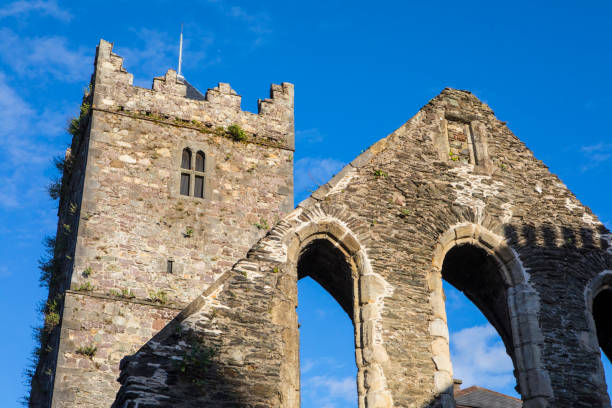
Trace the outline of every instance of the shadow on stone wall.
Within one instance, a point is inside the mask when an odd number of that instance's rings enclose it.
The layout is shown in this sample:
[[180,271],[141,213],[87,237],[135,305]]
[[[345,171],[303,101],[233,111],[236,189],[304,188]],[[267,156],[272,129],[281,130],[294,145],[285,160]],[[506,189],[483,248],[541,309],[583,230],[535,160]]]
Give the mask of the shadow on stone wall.
[[[177,407],[254,407],[283,406],[283,373],[281,365],[290,333],[285,325],[278,323],[278,316],[288,316],[292,303],[284,299],[292,280],[291,276],[280,271],[278,267],[264,261],[258,263],[242,260],[220,278],[199,297],[133,355],[125,357],[120,364],[121,373],[119,379],[121,387],[112,406],[116,408]],[[209,364],[204,367],[200,364],[202,359],[209,360]]]
[[[122,384],[112,408],[141,408],[165,406],[182,407],[222,406],[222,403],[238,405],[248,400],[247,396],[240,393],[240,379],[233,375],[232,370],[221,366],[215,351],[221,346],[217,338],[200,336],[191,331],[182,331],[181,320],[178,316],[134,354],[123,359],[120,366],[121,374],[118,381]],[[208,361],[202,361],[199,366],[193,364],[200,354]],[[188,355],[191,363],[182,364],[178,357],[183,358]]]
[[[281,365],[285,332],[282,327],[272,322],[276,303],[283,301],[294,280],[274,263],[264,261],[242,262],[247,266],[235,267],[220,279],[216,287],[224,286],[216,295],[212,295],[214,288],[207,290],[200,298],[200,304],[190,306],[191,312],[184,311],[134,354],[126,357],[121,362],[120,389],[112,408],[185,407],[244,407],[295,406],[293,402],[283,401],[278,383],[283,377]],[[544,224],[539,226],[505,226],[505,237],[509,245],[517,251],[540,295],[544,309],[561,298],[570,306],[561,312],[578,325],[577,330],[587,330],[584,320],[583,291],[588,281],[603,269],[612,269],[608,230],[602,226],[597,229],[582,228],[578,230]],[[205,350],[215,350],[204,375],[194,376],[189,367],[182,371],[179,359],[194,351],[194,343]],[[566,358],[573,367],[562,373],[551,373],[553,388],[557,389],[561,377],[572,371],[580,378],[590,378],[596,355],[582,362],[577,362],[580,352]],[[562,343],[567,340],[550,328],[558,327],[559,316],[547,312],[540,317],[545,337],[554,336]],[[593,406],[601,406],[601,391],[594,388],[596,383],[584,385],[591,390]],[[443,407],[441,400],[431,400],[422,407]],[[215,307],[203,307],[205,299],[213,299]],[[549,280],[556,277],[561,278],[557,283]],[[545,358],[554,357],[544,350]],[[290,307],[282,312],[289,313]]]
[[577,251],[582,252],[597,249],[607,250],[610,246],[610,233],[602,224],[595,229],[583,227],[578,230],[566,227],[562,227],[558,228],[551,224],[543,224],[537,227],[532,225],[524,225],[519,228],[509,225],[504,225],[504,233],[507,243],[520,252],[522,250],[536,249],[540,250],[545,249],[557,251],[564,249],[568,251]]
[[[593,407],[609,407],[610,403],[601,362],[601,356],[597,338],[600,324],[593,320],[585,294],[594,278],[603,272],[612,268],[612,249],[610,245],[610,232],[603,226],[573,228],[545,223],[538,225],[504,226],[505,240],[518,254],[528,276],[529,284],[536,290],[538,298],[537,323],[542,332],[541,347],[541,360],[550,377],[550,384],[554,402],[549,400],[554,406],[572,406],[577,401]],[[522,382],[517,378],[518,390],[524,397],[527,389],[536,400],[541,391],[530,382]],[[526,401],[525,406],[530,408],[530,401]]]

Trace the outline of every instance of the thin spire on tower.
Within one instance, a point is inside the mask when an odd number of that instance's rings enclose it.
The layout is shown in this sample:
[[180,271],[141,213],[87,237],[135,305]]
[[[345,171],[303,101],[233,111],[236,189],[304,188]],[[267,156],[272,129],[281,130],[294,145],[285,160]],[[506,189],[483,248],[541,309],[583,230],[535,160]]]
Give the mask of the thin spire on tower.
[[179,48],[179,54],[178,67],[177,76],[179,79],[183,79],[182,73],[181,72],[182,58],[183,38],[183,22],[181,25],[180,41]]

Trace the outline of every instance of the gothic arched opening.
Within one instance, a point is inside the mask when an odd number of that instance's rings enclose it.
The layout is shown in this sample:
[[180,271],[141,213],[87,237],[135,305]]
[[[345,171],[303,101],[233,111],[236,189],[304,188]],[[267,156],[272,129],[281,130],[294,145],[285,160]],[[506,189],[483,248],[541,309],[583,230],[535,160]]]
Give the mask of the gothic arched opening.
[[356,305],[355,290],[354,267],[344,251],[327,239],[316,239],[311,241],[302,249],[298,261],[298,313],[300,324],[300,361],[302,378],[300,382],[302,406],[318,406],[329,403],[337,403],[348,407],[357,405],[357,365],[348,366],[348,360],[355,361],[355,311]]
[[612,287],[607,287],[598,293],[593,300],[593,316],[595,323],[599,345],[605,355],[612,361],[612,319],[609,317],[612,310]]
[[[510,357],[515,368],[513,340],[508,303],[508,287],[496,258],[478,246],[467,244],[454,247],[447,252],[442,265],[442,277],[445,281],[464,295],[480,312],[496,331],[504,345],[505,351]],[[463,334],[478,336],[487,335],[487,344],[494,346],[496,337],[492,330],[482,326],[467,328]],[[477,316],[466,319],[466,316],[453,316],[452,310],[447,307],[447,319],[450,327],[454,326],[452,322],[455,318],[470,321],[479,321],[476,311],[471,312],[469,305],[464,309]],[[473,347],[485,344],[485,339],[473,339]],[[516,382],[516,369],[512,374]],[[451,349],[453,345],[453,336],[451,336]],[[484,385],[476,383],[463,385]],[[502,372],[497,372],[501,379]],[[478,382],[477,378],[471,380]],[[492,367],[492,373],[496,367]],[[470,353],[476,351],[471,349]]]
[[340,305],[353,322],[354,317],[355,299],[354,281],[352,272],[352,268],[345,254],[329,240],[325,239],[315,239],[306,245],[301,252],[298,262],[298,280],[308,276],[321,285]]

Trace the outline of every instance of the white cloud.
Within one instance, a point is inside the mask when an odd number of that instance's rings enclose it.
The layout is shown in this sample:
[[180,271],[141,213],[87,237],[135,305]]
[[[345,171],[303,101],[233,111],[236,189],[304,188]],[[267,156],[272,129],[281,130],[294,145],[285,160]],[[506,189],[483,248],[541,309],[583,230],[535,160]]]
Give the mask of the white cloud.
[[49,181],[43,174],[44,169],[48,166],[53,155],[60,153],[43,137],[61,133],[63,126],[59,126],[59,121],[65,122],[65,117],[58,113],[47,112],[42,114],[36,111],[22,99],[15,89],[9,85],[9,81],[5,75],[0,72],[0,206],[5,208],[16,207],[28,202],[34,202],[44,195],[44,188]]
[[272,32],[268,25],[270,18],[268,14],[263,12],[252,14],[248,12],[243,8],[238,6],[232,6],[229,10],[227,14],[231,17],[244,22],[248,24],[248,29],[256,34],[261,35],[268,34]]
[[8,28],[2,28],[0,32],[1,41],[0,46],[0,57],[18,76],[34,77],[38,78],[51,77],[62,81],[71,82],[86,81],[92,71],[93,55],[81,49],[76,50],[69,47],[67,38],[54,36],[50,37],[21,37]]
[[247,30],[254,34],[255,38],[252,44],[251,44],[253,48],[259,46],[265,41],[266,37],[272,33],[270,26],[271,19],[269,14],[265,12],[259,12],[253,13],[240,6],[226,6],[223,1],[215,0],[209,0],[208,2],[213,5],[223,14],[246,25]]
[[0,19],[6,17],[16,17],[29,15],[29,14],[34,12],[49,16],[64,21],[69,21],[72,17],[69,12],[59,7],[56,0],[46,0],[48,1],[40,0],[20,0],[8,4],[0,9]]
[[301,375],[304,375],[311,371],[315,368],[322,368],[326,370],[337,370],[342,369],[346,367],[345,363],[339,362],[336,358],[330,357],[320,357],[316,359],[306,358],[301,361],[300,368]]
[[294,167],[294,189],[297,196],[317,189],[319,185],[326,183],[334,174],[341,170],[344,165],[342,162],[332,158],[317,158],[305,157],[296,161]]
[[454,377],[463,380],[463,386],[479,385],[483,387],[512,393],[512,387],[515,383],[512,361],[508,355],[504,346],[496,331],[490,324],[471,327],[450,334],[451,357],[454,373]]
[[304,378],[301,383],[301,397],[304,402],[308,401],[311,406],[334,408],[357,404],[357,394],[356,379],[352,377],[347,377],[339,378],[323,375]]
[[7,135],[17,133],[21,128],[25,120],[33,115],[34,113],[33,109],[20,97],[14,89],[9,86],[7,76],[0,72],[0,135],[9,136]]
[[[179,46],[178,33],[172,35],[152,29],[142,28],[136,31],[138,45],[129,47],[118,44],[113,51],[124,58],[124,64],[128,71],[144,79],[135,78],[135,84],[144,87],[150,87],[154,76],[161,76],[170,68],[177,69]],[[213,36],[203,33],[195,27],[187,27],[183,47],[183,61],[182,70],[188,79],[190,67],[195,67],[199,70],[220,62],[220,57],[207,58],[207,50],[213,43]]]
[[303,375],[307,373],[313,369],[317,364],[318,363],[314,360],[310,359],[304,359],[300,364],[300,369],[301,375]]
[[298,142],[311,143],[317,143],[322,141],[323,137],[317,128],[309,128],[311,129],[300,130],[296,131],[296,139]]
[[596,144],[583,146],[580,147],[580,150],[588,161],[589,162],[581,167],[581,171],[587,171],[591,169],[595,168],[608,161],[612,156],[612,143],[605,143],[601,142]]

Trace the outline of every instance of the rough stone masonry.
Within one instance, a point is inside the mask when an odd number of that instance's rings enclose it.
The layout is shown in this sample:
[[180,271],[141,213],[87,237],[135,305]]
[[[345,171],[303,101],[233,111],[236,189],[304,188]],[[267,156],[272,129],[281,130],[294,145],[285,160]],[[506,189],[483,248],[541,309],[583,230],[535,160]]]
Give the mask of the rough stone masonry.
[[299,334],[296,311],[298,279],[309,275],[327,289],[351,318],[354,326],[359,407],[453,407],[452,378],[442,278],[467,294],[499,332],[512,361],[524,407],[610,407],[599,350],[612,355],[612,324],[608,314],[612,298],[612,254],[609,231],[494,115],[491,109],[467,91],[445,89],[395,132],[375,143],[294,210],[292,184],[294,137],[292,84],[272,85],[270,98],[260,101],[258,114],[240,111],[240,96],[224,83],[202,95],[172,71],[154,80],[152,90],[135,87],[109,42],[99,42],[83,134],[67,154],[71,161],[60,203],[58,234],[66,243],[55,251],[64,255],[49,296],[60,300],[61,321],[49,334],[33,383],[30,405],[58,407],[299,407]]

